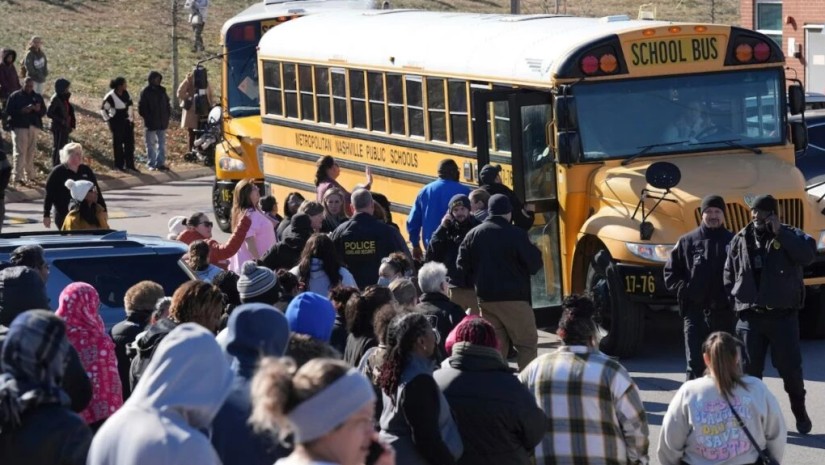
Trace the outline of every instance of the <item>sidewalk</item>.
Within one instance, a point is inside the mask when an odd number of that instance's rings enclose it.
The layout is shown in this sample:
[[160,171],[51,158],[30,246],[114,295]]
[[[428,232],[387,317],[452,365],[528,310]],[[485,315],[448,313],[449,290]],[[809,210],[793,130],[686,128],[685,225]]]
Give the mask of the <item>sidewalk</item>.
[[[119,189],[126,189],[139,186],[160,184],[175,181],[179,181],[214,175],[214,170],[206,167],[193,164],[184,166],[174,171],[154,171],[142,170],[140,174],[134,175],[126,175],[115,177],[104,175],[98,177],[98,184],[103,192]],[[44,186],[23,188],[17,190],[10,188],[6,190],[6,203],[24,202],[43,199],[45,194]]]

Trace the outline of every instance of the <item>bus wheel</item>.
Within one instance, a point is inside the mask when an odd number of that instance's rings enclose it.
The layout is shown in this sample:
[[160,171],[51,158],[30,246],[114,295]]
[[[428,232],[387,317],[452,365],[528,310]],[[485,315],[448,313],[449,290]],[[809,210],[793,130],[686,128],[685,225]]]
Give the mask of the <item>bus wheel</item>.
[[590,259],[586,280],[586,288],[592,295],[597,311],[596,319],[601,333],[600,350],[609,355],[620,357],[632,357],[639,351],[643,339],[644,323],[644,305],[633,302],[627,297],[624,288],[620,285],[621,280],[616,266],[607,250],[600,250]]
[[806,293],[805,306],[799,311],[800,333],[801,337],[807,339],[821,339],[825,338],[825,286],[810,286],[806,288]]
[[226,205],[222,200],[222,193],[221,191],[216,182],[213,186],[212,201],[214,214],[217,225],[224,233],[231,233],[231,225],[230,221],[231,213],[231,206]]

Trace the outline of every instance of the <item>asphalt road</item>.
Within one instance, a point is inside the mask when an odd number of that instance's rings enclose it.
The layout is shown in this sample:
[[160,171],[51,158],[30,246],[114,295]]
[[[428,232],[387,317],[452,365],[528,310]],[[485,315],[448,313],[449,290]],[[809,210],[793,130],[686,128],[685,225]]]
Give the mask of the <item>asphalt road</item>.
[[[641,390],[651,428],[651,464],[658,464],[655,455],[661,422],[670,400],[684,379],[684,357],[680,323],[674,315],[651,315],[647,322],[646,342],[642,353],[635,358],[622,361],[634,378]],[[211,213],[210,191],[211,177],[162,185],[141,187],[104,193],[110,212],[110,226],[141,234],[166,235],[168,218],[177,215],[188,215],[197,211]],[[778,398],[789,428],[788,445],[783,463],[798,465],[825,465],[825,456],[822,451],[825,447],[825,341],[803,341],[803,354],[809,413],[813,421],[813,431],[808,436],[800,436],[795,431],[795,424],[788,400],[776,371],[770,367],[765,374],[765,381]],[[41,230],[42,202],[7,204],[7,217],[3,232]],[[540,336],[540,353],[550,350],[559,343],[554,335],[542,332]],[[215,237],[223,242],[228,236],[215,227]]]

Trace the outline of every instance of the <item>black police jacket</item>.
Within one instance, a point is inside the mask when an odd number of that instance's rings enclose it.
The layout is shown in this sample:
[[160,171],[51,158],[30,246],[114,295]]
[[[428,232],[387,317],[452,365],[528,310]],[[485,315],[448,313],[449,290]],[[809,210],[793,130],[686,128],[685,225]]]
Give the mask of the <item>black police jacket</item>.
[[468,283],[474,283],[478,298],[482,301],[530,301],[530,277],[541,269],[542,265],[541,251],[531,243],[526,231],[512,225],[501,216],[491,216],[480,225],[470,231],[460,246],[457,262],[458,269],[464,273]]
[[797,309],[802,307],[804,300],[803,268],[813,262],[816,254],[816,241],[799,229],[786,225],[782,225],[777,235],[768,241],[766,257],[761,272],[759,284],[756,280],[748,247],[748,236],[753,237],[755,230],[752,222],[733,237],[731,242],[724,273],[724,283],[728,293],[734,297],[734,310],[741,311],[755,307],[785,309]]
[[353,276],[359,288],[363,289],[367,286],[376,283],[378,278],[378,270],[382,259],[394,252],[402,252],[410,256],[409,249],[398,230],[376,219],[368,213],[358,212],[350,219],[342,224],[331,233],[330,237],[333,241],[340,256]]
[[701,226],[681,237],[672,251],[669,259],[664,268],[664,279],[667,287],[671,292],[676,292],[681,306],[708,308],[725,308],[729,306],[729,298],[723,283],[723,275],[728,246],[734,234],[724,228],[713,229]]

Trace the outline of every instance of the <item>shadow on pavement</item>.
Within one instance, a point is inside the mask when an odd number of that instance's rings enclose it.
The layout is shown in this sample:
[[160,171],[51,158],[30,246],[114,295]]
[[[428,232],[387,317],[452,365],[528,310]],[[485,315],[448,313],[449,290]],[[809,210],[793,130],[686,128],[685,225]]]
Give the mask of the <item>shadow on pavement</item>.
[[[809,435],[801,435],[798,433],[789,431],[787,441],[788,444],[819,449],[825,449],[825,434]],[[793,425],[789,424],[789,428],[793,428]]]
[[662,425],[663,418],[668,408],[668,404],[660,402],[645,401],[643,402],[647,416],[647,420],[649,425],[653,425],[660,426]]

